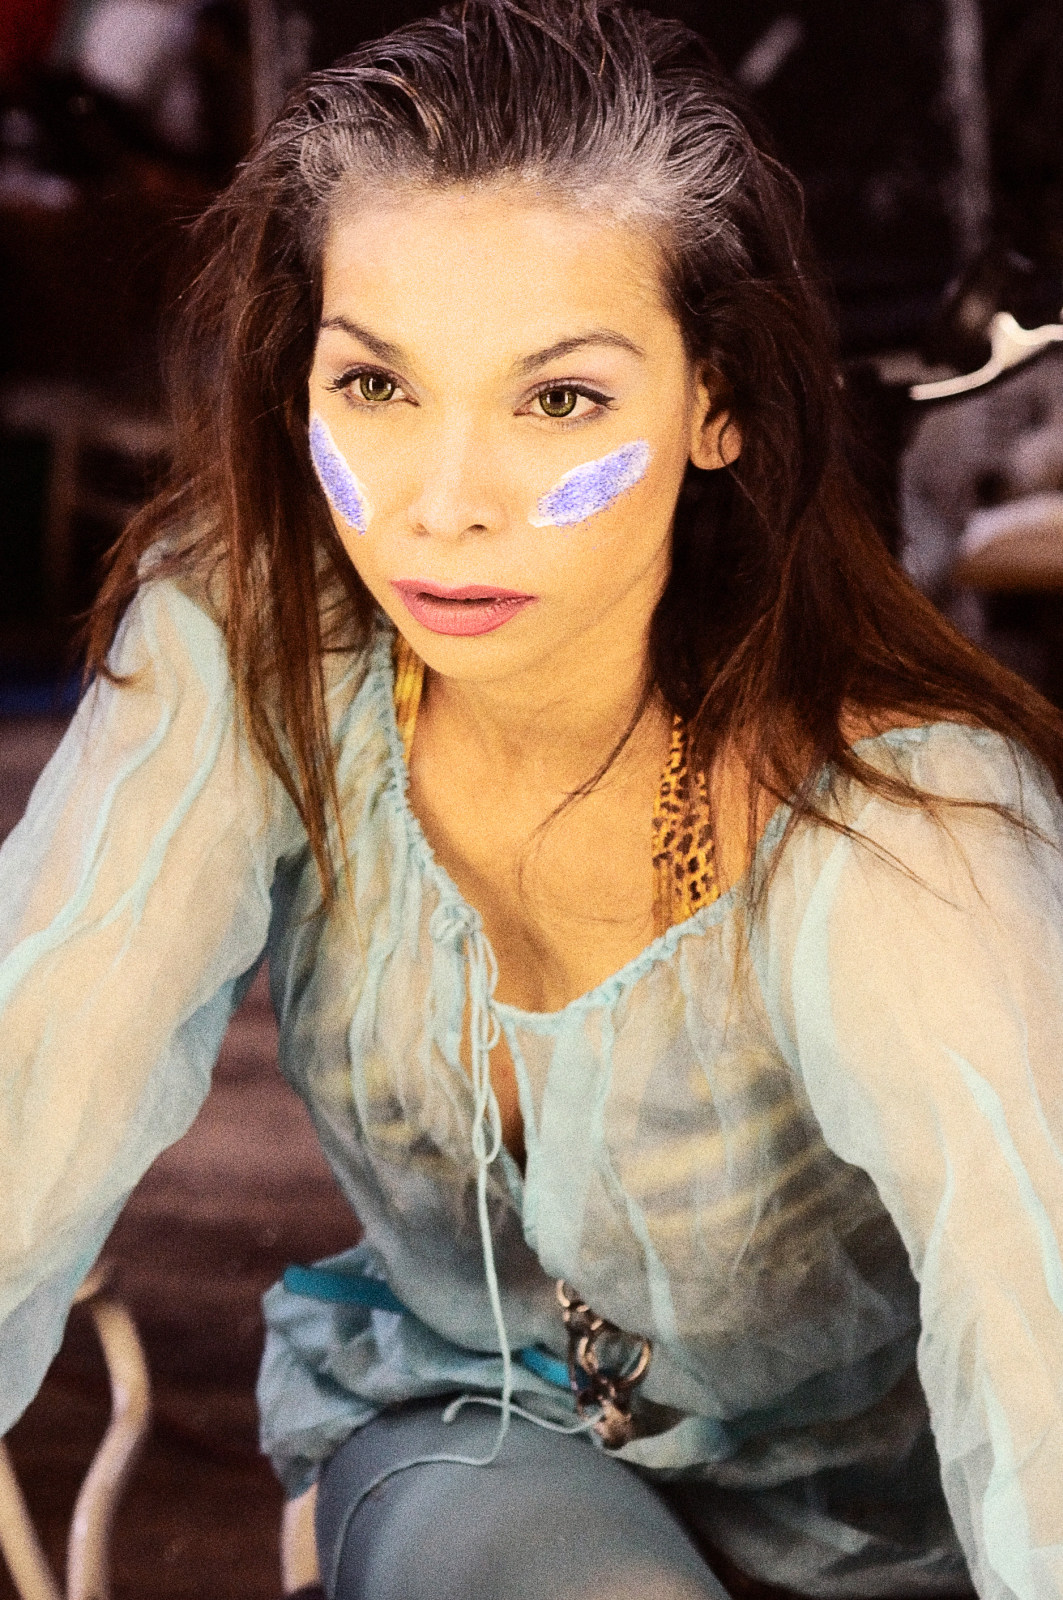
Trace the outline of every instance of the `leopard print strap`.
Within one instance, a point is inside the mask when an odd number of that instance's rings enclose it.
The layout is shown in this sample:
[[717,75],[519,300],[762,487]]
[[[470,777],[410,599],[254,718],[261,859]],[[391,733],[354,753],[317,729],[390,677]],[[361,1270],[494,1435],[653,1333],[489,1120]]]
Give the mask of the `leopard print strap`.
[[655,922],[657,935],[689,917],[720,896],[715,867],[711,814],[704,775],[699,772],[691,783],[688,730],[679,715],[674,716],[670,753],[654,807],[652,856],[655,879]]
[[[687,729],[678,714],[674,719],[669,757],[654,804],[652,827],[652,857],[655,885],[654,912],[657,936],[719,897],[719,888],[715,871],[711,818],[703,775],[698,774],[692,786],[690,779]],[[408,762],[424,680],[424,664],[400,633],[396,635],[394,650],[395,678],[394,699],[396,719]]]
[[401,634],[397,632],[393,649],[394,671],[394,702],[396,721],[403,745],[405,760],[409,763],[417,715],[423,688],[425,663],[412,649]]

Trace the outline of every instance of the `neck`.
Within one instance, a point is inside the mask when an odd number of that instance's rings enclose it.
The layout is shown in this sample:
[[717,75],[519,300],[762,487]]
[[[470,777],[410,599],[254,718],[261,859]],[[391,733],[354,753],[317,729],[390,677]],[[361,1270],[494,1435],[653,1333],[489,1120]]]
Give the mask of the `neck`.
[[[486,681],[462,681],[427,672],[421,712],[467,734],[497,769],[513,777],[533,776],[537,782],[566,793],[591,777],[623,737],[647,697],[648,657],[647,640],[615,640],[589,649],[584,639],[577,651],[568,651],[531,673],[525,671]],[[650,738],[656,747],[670,719],[658,696],[651,695],[623,755],[636,754]]]

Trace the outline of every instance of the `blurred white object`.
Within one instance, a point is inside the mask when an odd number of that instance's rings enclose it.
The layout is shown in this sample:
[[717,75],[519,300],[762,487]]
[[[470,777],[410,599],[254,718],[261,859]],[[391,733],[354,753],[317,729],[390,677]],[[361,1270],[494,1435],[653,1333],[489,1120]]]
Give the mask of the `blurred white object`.
[[912,399],[918,401],[941,400],[973,391],[983,387],[1009,370],[1027,361],[1051,344],[1063,341],[1063,322],[1052,323],[1030,330],[1024,329],[1009,312],[997,312],[989,324],[991,352],[988,362],[974,372],[947,379],[913,385],[909,392]]
[[6,1447],[0,1440],[0,1546],[18,1593],[24,1600],[62,1600],[61,1592],[56,1584],[22,1498]]
[[195,152],[200,140],[200,114],[198,88],[192,63],[197,7],[196,0],[98,0],[85,19],[74,63],[89,83],[142,112],[155,135],[177,151]]
[[[65,1600],[110,1600],[109,1551],[114,1514],[149,1430],[151,1409],[150,1382],[144,1353],[132,1317],[122,1304],[106,1292],[106,1272],[96,1267],[83,1284],[74,1302],[86,1304],[102,1346],[112,1391],[112,1418],[78,1494],[69,1535]],[[64,1600],[38,1540],[16,1480],[6,1448],[0,1440],[0,1545],[21,1600]]]
[[805,31],[803,22],[796,14],[787,13],[776,19],[749,50],[735,70],[735,76],[748,90],[755,91],[763,88],[775,78],[792,55],[804,41]]

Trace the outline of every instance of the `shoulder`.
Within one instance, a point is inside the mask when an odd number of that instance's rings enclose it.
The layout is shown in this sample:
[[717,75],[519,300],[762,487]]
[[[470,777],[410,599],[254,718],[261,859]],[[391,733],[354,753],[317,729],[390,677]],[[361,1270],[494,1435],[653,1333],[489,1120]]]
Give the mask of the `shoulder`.
[[861,742],[904,729],[915,729],[928,726],[925,718],[889,708],[874,712],[855,707],[844,707],[840,719],[840,731],[845,742],[850,747]]
[[[1043,815],[1059,812],[1059,800],[1052,778],[1040,761],[1020,742],[988,728],[952,719],[927,723],[903,722],[853,740],[849,749],[860,765],[887,779],[896,779],[916,792],[910,800],[879,790],[881,799],[911,810],[925,796],[925,808],[939,817],[950,800],[977,807],[1002,808],[1024,821],[1031,806]],[[855,779],[852,800],[859,805],[865,785]]]
[[[851,972],[850,986],[863,997],[884,992],[885,974],[913,984],[924,966],[942,980],[951,960],[961,969],[977,950],[993,948],[1001,965],[1027,962],[1047,943],[1057,943],[1063,923],[1063,806],[1047,771],[1026,748],[991,730],[948,721],[895,727],[857,742],[853,749],[865,772],[824,772],[817,798],[821,815],[803,818],[770,860],[761,955],[772,994],[798,975],[805,985],[819,983],[821,995],[837,994],[840,973]],[[874,775],[910,786],[914,796],[875,785]]]
[[[1056,924],[1063,906],[1063,805],[1048,771],[1023,744],[988,729],[955,721],[894,728],[856,743],[851,750],[865,771],[824,778],[822,802],[829,825],[802,827],[795,836],[794,869],[802,880],[808,909],[832,907],[835,926],[855,938],[859,927],[876,931],[896,948],[942,924],[943,915],[962,918],[967,938],[983,938],[991,926],[1021,925],[1029,935],[1031,916]],[[952,920],[953,937],[961,924]]]
[[[1021,749],[999,733],[971,721],[950,717],[934,720],[889,710],[878,713],[843,711],[840,728],[847,750],[859,765],[887,777],[894,777],[931,797],[944,797],[953,791],[948,785],[958,785],[958,794],[965,798],[971,785],[980,790],[995,784],[1003,763],[1013,765]],[[829,772],[822,775],[825,782],[833,775]]]
[[191,587],[172,578],[147,576],[142,580],[117,629],[109,656],[108,666],[127,686],[136,689],[154,688],[175,690],[188,678],[219,688],[228,683],[228,663],[223,629],[208,602]]
[[[818,772],[812,813],[794,823],[795,831],[781,825],[792,813],[779,797],[765,791],[757,796],[755,839],[761,839],[774,816],[781,826],[771,831],[786,837],[786,855],[825,858],[847,833],[851,841],[918,836],[927,845],[1000,830],[1019,837],[1028,828],[1057,847],[1063,840],[1063,806],[1051,777],[1040,761],[1022,744],[988,728],[957,720],[919,721],[909,716],[886,714],[877,719],[851,716],[842,724],[851,761],[847,771],[835,763]],[[723,889],[738,883],[749,867],[754,847],[748,831],[750,785],[748,767],[734,758],[717,772],[714,791],[718,865]]]
[[[121,676],[134,675],[139,684],[143,667],[168,669],[232,685],[227,632],[216,586],[200,583],[194,576],[153,575],[147,571],[117,630],[110,658],[111,669]],[[389,648],[383,629],[376,629],[364,643],[344,649],[326,649],[321,662],[329,719],[334,725],[344,721],[354,700],[365,693],[371,681],[376,699],[390,694]]]

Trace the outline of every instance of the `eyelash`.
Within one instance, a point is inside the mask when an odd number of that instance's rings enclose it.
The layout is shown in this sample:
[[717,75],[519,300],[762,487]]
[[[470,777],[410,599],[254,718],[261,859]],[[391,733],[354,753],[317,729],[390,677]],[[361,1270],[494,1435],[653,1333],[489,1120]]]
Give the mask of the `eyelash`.
[[[580,417],[570,418],[553,418],[541,413],[540,420],[552,422],[559,428],[576,426],[594,419],[615,404],[612,397],[578,382],[561,379],[542,385],[531,397],[532,402],[548,392],[571,391],[594,402],[597,409]],[[369,366],[359,366],[347,370],[337,378],[326,383],[325,387],[331,392],[343,394],[353,407],[366,410],[387,408],[392,401],[367,401],[352,394],[352,387],[362,376],[376,376],[394,384],[396,388],[401,388],[397,378],[385,369]]]

